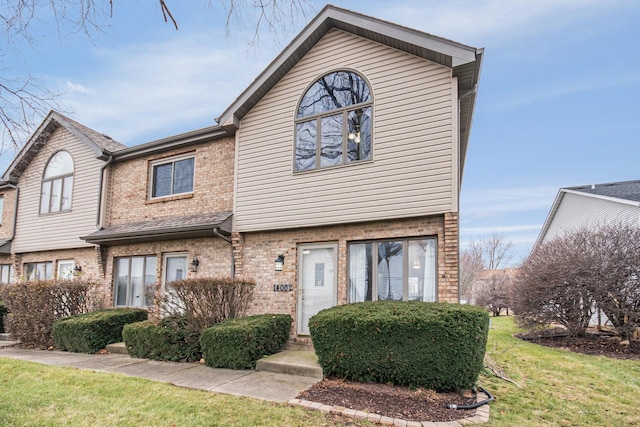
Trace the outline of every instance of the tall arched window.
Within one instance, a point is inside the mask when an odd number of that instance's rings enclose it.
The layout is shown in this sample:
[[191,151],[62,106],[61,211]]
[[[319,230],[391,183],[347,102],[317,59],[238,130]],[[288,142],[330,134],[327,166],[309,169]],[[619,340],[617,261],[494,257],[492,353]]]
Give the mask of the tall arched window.
[[296,114],[295,156],[294,171],[302,171],[346,164],[370,159],[372,154],[371,145],[372,113],[373,100],[369,85],[363,77],[352,71],[334,71],[323,76],[311,85],[301,98]]
[[44,171],[41,189],[40,212],[42,214],[66,211],[71,210],[73,184],[74,164],[71,155],[66,151],[57,151],[49,160]]

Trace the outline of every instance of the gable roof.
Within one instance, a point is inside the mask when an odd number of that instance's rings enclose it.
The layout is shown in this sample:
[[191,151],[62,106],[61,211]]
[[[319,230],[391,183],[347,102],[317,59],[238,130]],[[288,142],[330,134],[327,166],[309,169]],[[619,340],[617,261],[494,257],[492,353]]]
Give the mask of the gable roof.
[[330,29],[336,28],[409,53],[451,68],[458,81],[460,108],[459,118],[460,124],[461,165],[464,165],[476,95],[483,53],[483,49],[475,48],[436,36],[331,5],[327,5],[320,12],[229,107],[215,120],[223,127],[232,129],[238,127],[240,121],[313,47]]
[[635,180],[631,181],[625,181],[560,188],[548,215],[545,221],[538,237],[534,245],[534,248],[541,244],[548,231],[552,221],[564,198],[565,194],[576,194],[587,197],[607,200],[627,205],[637,206],[640,207],[640,180]]
[[94,151],[96,158],[106,160],[114,152],[127,147],[107,136],[89,128],[62,114],[52,110],[46,117],[38,128],[16,156],[3,175],[3,181],[15,181],[23,172],[54,131],[59,127],[63,127],[79,139]]

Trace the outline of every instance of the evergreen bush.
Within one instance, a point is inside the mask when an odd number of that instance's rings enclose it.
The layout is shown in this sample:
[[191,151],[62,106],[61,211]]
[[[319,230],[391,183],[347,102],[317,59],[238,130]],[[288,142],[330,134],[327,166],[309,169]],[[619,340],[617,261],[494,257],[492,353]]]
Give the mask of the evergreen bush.
[[147,311],[143,309],[125,308],[99,310],[85,314],[76,315],[58,320],[53,324],[53,334],[54,344],[59,350],[83,353],[94,353],[102,349],[108,344],[122,342],[122,328],[127,324],[147,320]]
[[276,353],[284,346],[288,339],[292,321],[291,315],[285,314],[265,314],[229,320],[203,331],[200,338],[203,356],[207,366],[218,368],[237,369],[255,369],[256,361],[264,356]]
[[128,354],[133,357],[165,361],[188,362],[199,361],[202,357],[198,333],[187,329],[183,318],[176,315],[159,320],[149,320],[125,325],[122,332],[124,341]]
[[457,304],[391,301],[375,301],[337,306],[319,312],[310,319],[309,325],[314,347],[325,376],[333,376],[364,382],[375,382],[426,388],[438,391],[457,391],[471,388],[475,383],[483,366],[483,361],[488,334],[489,318],[485,310],[478,307]]

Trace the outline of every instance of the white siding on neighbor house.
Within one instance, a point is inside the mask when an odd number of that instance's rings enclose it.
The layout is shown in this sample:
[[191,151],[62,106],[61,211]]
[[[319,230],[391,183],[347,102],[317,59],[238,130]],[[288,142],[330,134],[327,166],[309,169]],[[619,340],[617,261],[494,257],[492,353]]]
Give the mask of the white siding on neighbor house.
[[[94,246],[83,241],[78,237],[90,234],[96,230],[100,170],[103,162],[95,158],[95,154],[88,146],[62,127],[58,127],[54,132],[20,177],[18,184],[20,188],[18,210],[18,218],[12,252],[20,253],[47,250],[90,247]],[[54,152],[62,149],[68,151],[74,159],[74,178],[71,211],[43,215],[39,214],[42,175],[46,164]]]
[[600,225],[604,223],[621,222],[640,225],[640,207],[605,199],[571,193],[565,193],[541,243],[544,243],[562,234],[586,225]]
[[[457,94],[450,69],[375,42],[333,29],[242,119],[238,140],[234,219],[237,232],[320,225],[437,214],[457,210],[458,163],[456,113]],[[309,85],[326,73],[340,69],[355,70],[368,80],[374,97],[372,161],[293,174],[294,122],[298,101]]]

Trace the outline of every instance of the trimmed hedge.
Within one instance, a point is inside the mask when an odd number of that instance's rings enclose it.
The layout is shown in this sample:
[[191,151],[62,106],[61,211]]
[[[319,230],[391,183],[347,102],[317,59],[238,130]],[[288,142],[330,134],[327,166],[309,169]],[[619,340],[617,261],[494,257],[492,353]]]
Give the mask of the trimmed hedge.
[[184,319],[176,316],[172,316],[159,320],[150,320],[126,325],[122,333],[128,354],[133,357],[165,361],[192,362],[200,360],[202,356],[198,333],[187,330],[184,324]]
[[4,324],[4,316],[8,313],[8,309],[7,309],[2,301],[0,301],[0,333],[5,333]]
[[59,350],[83,353],[94,353],[104,348],[108,344],[122,342],[122,330],[126,324],[147,320],[147,311],[142,309],[124,308],[117,308],[93,311],[89,313],[72,316],[55,321],[52,328],[54,344]]
[[288,340],[292,319],[290,315],[280,314],[264,314],[248,317],[228,320],[203,331],[200,337],[201,346],[206,365],[215,368],[240,369],[255,369],[256,361],[265,356],[278,352]]
[[488,313],[482,308],[457,304],[391,301],[377,301],[336,306],[319,312],[310,319],[309,325],[314,347],[325,376],[333,376],[364,382],[390,383],[414,387],[422,387],[439,391],[457,391],[469,389],[475,384],[482,368],[488,333],[489,323]]

